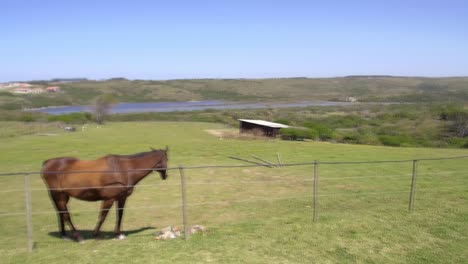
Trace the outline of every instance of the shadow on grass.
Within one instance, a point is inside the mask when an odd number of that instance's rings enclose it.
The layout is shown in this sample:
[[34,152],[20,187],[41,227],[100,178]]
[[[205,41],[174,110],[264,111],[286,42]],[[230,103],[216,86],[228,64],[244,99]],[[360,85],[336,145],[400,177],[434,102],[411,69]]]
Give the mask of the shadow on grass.
[[[156,229],[153,227],[145,227],[141,228],[132,230],[128,230],[121,232],[126,236],[131,236],[147,230]],[[116,236],[114,232],[112,231],[101,231],[98,240],[107,240],[114,239]],[[90,239],[94,240],[96,239],[93,234],[93,230],[80,230],[78,231],[85,241],[86,240]],[[49,232],[49,236],[63,240],[62,236],[60,232],[56,231],[57,232]],[[68,231],[67,235],[71,238],[70,233]]]

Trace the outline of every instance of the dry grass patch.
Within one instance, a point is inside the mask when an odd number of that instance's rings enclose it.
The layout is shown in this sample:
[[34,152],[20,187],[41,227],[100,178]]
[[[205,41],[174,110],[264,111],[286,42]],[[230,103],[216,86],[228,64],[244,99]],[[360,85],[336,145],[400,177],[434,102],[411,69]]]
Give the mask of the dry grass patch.
[[272,140],[272,138],[268,137],[265,136],[260,133],[239,133],[239,131],[234,129],[207,129],[206,132],[220,139],[230,139],[251,140]]

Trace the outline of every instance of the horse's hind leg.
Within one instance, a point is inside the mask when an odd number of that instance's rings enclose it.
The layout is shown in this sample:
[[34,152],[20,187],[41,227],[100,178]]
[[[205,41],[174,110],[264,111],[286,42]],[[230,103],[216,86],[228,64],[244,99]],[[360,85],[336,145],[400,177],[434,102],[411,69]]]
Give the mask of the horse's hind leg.
[[112,200],[106,200],[102,202],[100,214],[96,228],[95,228],[93,233],[94,237],[98,238],[99,236],[100,229],[102,225],[106,218],[106,217],[114,202],[114,200],[110,199]]
[[61,214],[62,221],[68,223],[69,226],[72,230],[73,236],[79,243],[83,240],[81,236],[76,229],[71,220],[71,217],[68,210],[67,206],[68,200],[69,202],[69,197],[67,194],[63,193],[59,193],[60,195],[58,196],[57,203],[57,207]]
[[65,230],[64,223],[63,214],[59,208],[58,204],[59,196],[56,192],[50,191],[50,195],[53,201],[57,211],[57,214],[59,226],[59,230],[62,236],[62,238],[67,238],[67,236]]

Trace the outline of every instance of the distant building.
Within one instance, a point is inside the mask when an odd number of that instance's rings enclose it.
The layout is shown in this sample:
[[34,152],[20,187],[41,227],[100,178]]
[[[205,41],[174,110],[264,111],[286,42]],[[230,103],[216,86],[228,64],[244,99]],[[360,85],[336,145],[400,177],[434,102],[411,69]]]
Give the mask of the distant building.
[[11,92],[18,94],[27,94],[31,93],[31,89],[27,88],[17,88],[15,89]]
[[353,97],[348,97],[344,100],[347,102],[357,102],[358,101],[357,98]]
[[21,87],[13,90],[12,92],[18,94],[38,94],[43,93],[46,91],[42,88],[29,88]]
[[31,89],[30,89],[32,94],[38,94],[43,93],[46,91],[42,88],[33,88]]
[[46,90],[48,92],[53,93],[60,92],[60,87],[56,86],[49,86],[51,87],[47,87]]
[[257,120],[239,119],[240,123],[240,133],[248,133],[259,134],[270,137],[275,137],[279,135],[281,127],[282,128],[288,128],[289,126],[282,124],[267,121],[261,120]]

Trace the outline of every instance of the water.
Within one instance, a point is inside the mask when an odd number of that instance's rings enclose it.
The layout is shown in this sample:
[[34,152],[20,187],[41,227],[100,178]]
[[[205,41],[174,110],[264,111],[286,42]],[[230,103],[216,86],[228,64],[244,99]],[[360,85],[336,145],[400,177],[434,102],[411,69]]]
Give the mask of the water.
[[[345,102],[310,101],[306,101],[287,103],[266,103],[258,102],[252,103],[232,102],[226,101],[212,100],[210,101],[175,102],[162,102],[140,103],[120,103],[111,108],[111,113],[127,113],[150,112],[164,112],[187,111],[193,111],[211,109],[250,109],[273,108],[302,107],[311,106],[335,106],[354,105],[357,103]],[[88,106],[63,106],[61,107],[56,107],[44,108],[29,110],[31,111],[42,112],[55,115],[82,112],[90,112],[93,110]]]

